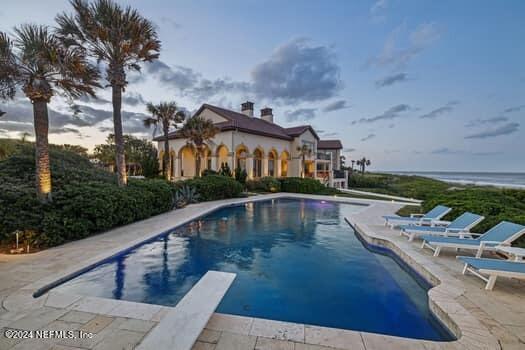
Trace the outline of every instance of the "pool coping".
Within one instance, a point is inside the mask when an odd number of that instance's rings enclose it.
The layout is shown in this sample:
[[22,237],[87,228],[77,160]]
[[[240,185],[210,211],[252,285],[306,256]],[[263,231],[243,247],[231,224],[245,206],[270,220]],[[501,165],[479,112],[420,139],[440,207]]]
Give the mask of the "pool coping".
[[[408,342],[422,344],[427,348],[454,349],[459,348],[476,348],[499,349],[498,341],[477,319],[456,300],[464,291],[458,283],[437,265],[423,266],[421,262],[428,263],[401,248],[386,236],[377,234],[366,224],[353,219],[362,212],[371,210],[381,203],[404,205],[406,203],[328,196],[321,196],[287,193],[279,193],[212,203],[197,213],[179,222],[170,229],[162,232],[148,234],[61,271],[38,280],[21,288],[22,293],[6,297],[4,304],[8,309],[29,308],[36,306],[62,307],[73,310],[92,310],[97,309],[97,313],[126,317],[133,317],[159,322],[171,308],[163,306],[102,298],[88,297],[49,291],[39,298],[32,298],[36,292],[41,292],[42,288],[53,287],[64,280],[69,279],[145,242],[172,231],[178,227],[221,208],[253,202],[285,198],[324,200],[350,204],[365,205],[362,209],[353,214],[351,218],[346,218],[365,241],[389,249],[434,286],[428,292],[430,309],[439,320],[444,323],[451,332],[457,336],[458,340],[450,342],[436,342],[376,334],[375,336],[386,338],[389,344],[397,344],[403,348]],[[315,342],[307,344],[334,346],[334,338],[347,337],[365,342],[364,338],[371,337],[372,333],[306,325],[301,325],[305,329],[315,329],[318,334]],[[270,329],[278,329],[284,324],[295,324],[287,322],[264,320]],[[280,331],[269,338],[279,337]],[[355,348],[356,342],[351,342],[351,348]]]

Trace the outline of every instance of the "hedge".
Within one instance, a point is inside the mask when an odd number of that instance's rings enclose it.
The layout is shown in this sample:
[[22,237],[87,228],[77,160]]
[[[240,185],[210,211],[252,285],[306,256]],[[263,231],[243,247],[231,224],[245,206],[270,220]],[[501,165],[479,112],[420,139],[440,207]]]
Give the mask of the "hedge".
[[118,187],[115,176],[94,166],[86,157],[52,146],[50,151],[53,191],[53,202],[46,204],[40,203],[36,197],[34,173],[34,151],[33,144],[20,145],[19,152],[0,162],[0,241],[11,239],[10,234],[17,230],[26,231],[36,231],[40,246],[52,246],[84,237],[168,211],[172,208],[173,200],[171,187],[163,180],[130,180],[127,187]]
[[337,189],[327,187],[317,180],[316,179],[295,177],[289,177],[287,178],[280,178],[279,180],[281,184],[281,191],[284,192],[302,193],[309,194],[333,194],[337,193]]
[[273,177],[262,177],[264,178],[251,180],[246,181],[246,186],[249,191],[266,192],[281,192],[281,182],[277,179]]
[[200,196],[200,201],[207,201],[225,199],[239,197],[243,190],[243,186],[237,181],[231,177],[218,175],[210,175],[206,176],[177,182],[173,185],[173,190],[175,191],[185,185],[196,188],[196,189]]

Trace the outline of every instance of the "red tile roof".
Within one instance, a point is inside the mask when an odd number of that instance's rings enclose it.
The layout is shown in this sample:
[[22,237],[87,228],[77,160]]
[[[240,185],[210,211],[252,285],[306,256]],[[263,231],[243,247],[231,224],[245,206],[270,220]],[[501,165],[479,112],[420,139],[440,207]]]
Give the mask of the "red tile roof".
[[[237,130],[253,134],[277,138],[285,140],[291,140],[308,130],[312,132],[317,139],[319,139],[312,127],[308,125],[290,128],[285,128],[257,117],[250,117],[238,112],[207,104],[203,104],[195,114],[196,115],[200,114],[206,107],[226,119],[224,122],[214,123],[222,131],[233,130]],[[174,139],[182,137],[178,131],[174,131],[168,135],[168,139]],[[160,141],[164,140],[164,136],[159,136],[153,139],[155,141]]]
[[317,148],[320,149],[341,149],[343,148],[342,144],[340,140],[320,140],[318,143]]

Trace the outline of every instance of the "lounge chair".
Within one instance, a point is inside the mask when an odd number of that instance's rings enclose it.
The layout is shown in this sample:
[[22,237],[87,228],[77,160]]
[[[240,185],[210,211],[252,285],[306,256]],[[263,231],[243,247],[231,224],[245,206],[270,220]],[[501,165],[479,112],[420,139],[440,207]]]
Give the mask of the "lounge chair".
[[445,226],[431,226],[409,225],[404,225],[400,226],[400,234],[408,237],[409,241],[413,241],[414,238],[419,235],[425,234],[441,236],[458,236],[462,238],[468,236],[469,230],[483,220],[485,217],[468,212],[465,212],[447,225]]
[[438,205],[431,210],[425,214],[411,214],[410,217],[392,216],[382,216],[385,220],[385,225],[393,228],[397,226],[405,224],[422,225],[427,225],[432,226],[439,222],[439,220],[452,210],[452,209],[442,205]]
[[482,258],[478,258],[459,256],[458,259],[462,260],[465,264],[463,270],[463,274],[467,274],[467,271],[480,278],[487,283],[485,287],[486,290],[492,290],[498,276],[510,277],[511,278],[525,279],[525,262],[519,262],[506,260],[502,260]]
[[[503,221],[483,234],[476,238],[444,237],[429,235],[425,235],[421,236],[423,241],[421,249],[427,247],[434,251],[434,256],[438,256],[441,250],[441,248],[446,247],[458,249],[464,249],[477,251],[476,257],[480,258],[484,250],[494,250],[499,245],[510,245],[515,240],[525,233],[525,226],[509,222]],[[470,233],[470,235],[480,235],[475,233]]]

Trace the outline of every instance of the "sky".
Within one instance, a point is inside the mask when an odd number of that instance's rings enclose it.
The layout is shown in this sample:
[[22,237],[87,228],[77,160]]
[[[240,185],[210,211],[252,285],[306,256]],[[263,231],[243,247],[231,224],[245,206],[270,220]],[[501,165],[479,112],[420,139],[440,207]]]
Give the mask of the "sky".
[[[150,138],[153,131],[142,127],[142,119],[147,118],[146,102],[174,101],[189,111],[195,111],[203,102],[237,110],[245,100],[254,101],[257,115],[260,108],[273,107],[275,121],[284,127],[311,123],[322,139],[341,139],[347,159],[369,158],[374,170],[443,171],[525,171],[525,33],[525,2],[519,0],[495,1],[421,1],[417,0],[337,1],[210,0],[186,1],[137,0],[118,2],[136,8],[156,25],[162,45],[160,60],[144,65],[140,73],[130,73],[123,106],[124,132]],[[97,91],[98,100],[83,98],[76,102],[81,112],[75,115],[65,100],[57,95],[50,104],[50,142],[80,144],[90,149],[102,142],[112,130],[110,90]],[[72,11],[68,1],[50,0],[19,0],[6,2],[0,9],[0,31],[11,33],[14,26],[29,22],[53,26],[56,13]],[[0,109],[8,113],[0,119],[0,137],[19,137],[22,132],[33,132],[31,104],[20,92],[14,101],[0,103]]]

